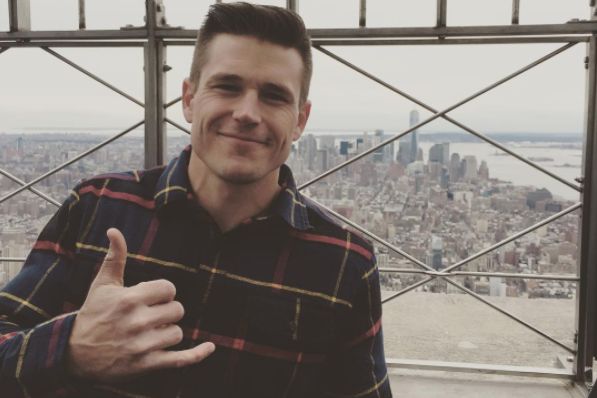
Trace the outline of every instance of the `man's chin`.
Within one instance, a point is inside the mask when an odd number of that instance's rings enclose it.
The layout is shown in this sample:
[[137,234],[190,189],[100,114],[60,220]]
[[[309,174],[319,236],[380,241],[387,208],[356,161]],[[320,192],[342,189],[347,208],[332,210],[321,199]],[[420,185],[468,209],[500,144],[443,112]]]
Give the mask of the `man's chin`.
[[263,178],[263,176],[259,175],[253,171],[239,170],[228,170],[222,173],[221,173],[219,177],[226,182],[230,184],[239,185],[248,185],[257,182]]

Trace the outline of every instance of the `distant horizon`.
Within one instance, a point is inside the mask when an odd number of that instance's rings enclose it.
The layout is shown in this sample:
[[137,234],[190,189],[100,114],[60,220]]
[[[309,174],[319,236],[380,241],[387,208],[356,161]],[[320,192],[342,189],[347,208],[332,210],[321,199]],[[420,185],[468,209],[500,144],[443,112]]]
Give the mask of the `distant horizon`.
[[[495,132],[484,132],[485,135],[498,141],[541,141],[564,142],[575,142],[582,141],[584,134],[583,132],[542,132],[538,131],[512,132],[497,131]],[[84,129],[63,127],[57,127],[55,128],[25,128],[21,131],[6,131],[0,130],[0,135],[11,136],[26,135],[30,136],[53,135],[62,135],[96,137],[104,137],[113,135],[112,132],[116,133],[124,129],[121,127],[116,128],[102,127],[93,127]],[[467,142],[480,140],[479,138],[467,132],[445,131],[418,131],[419,139],[423,141],[438,141],[445,140],[449,142]],[[387,137],[399,132],[403,130],[392,130],[380,128],[372,128],[370,129],[306,129],[303,135],[307,134],[322,135],[353,136],[365,133],[372,133],[379,130],[383,131]],[[143,131],[141,127],[130,132],[124,137],[133,137],[140,138]],[[184,133],[178,129],[170,126],[167,131]]]

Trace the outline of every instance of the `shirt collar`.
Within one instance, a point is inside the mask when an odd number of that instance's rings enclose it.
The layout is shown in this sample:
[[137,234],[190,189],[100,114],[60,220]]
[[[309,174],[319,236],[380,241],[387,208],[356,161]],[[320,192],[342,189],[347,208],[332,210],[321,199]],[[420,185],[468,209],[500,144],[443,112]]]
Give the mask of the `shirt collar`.
[[164,206],[177,202],[186,201],[192,192],[188,177],[188,166],[190,158],[190,153],[191,147],[187,146],[181,153],[179,157],[172,159],[163,171],[156,185],[154,197],[156,210],[160,210]]
[[[192,189],[188,177],[188,166],[191,154],[191,147],[189,144],[181,153],[179,157],[172,159],[163,171],[157,183],[154,196],[155,202],[155,207],[158,211],[164,207],[179,202],[185,202],[193,199]],[[290,226],[299,230],[305,230],[313,227],[309,224],[307,206],[302,195],[298,192],[294,178],[290,169],[287,165],[282,165],[280,169],[279,180],[279,184],[282,188],[279,194],[273,201],[271,206],[265,213],[265,217],[274,216],[279,216]],[[257,219],[262,217],[254,217]]]

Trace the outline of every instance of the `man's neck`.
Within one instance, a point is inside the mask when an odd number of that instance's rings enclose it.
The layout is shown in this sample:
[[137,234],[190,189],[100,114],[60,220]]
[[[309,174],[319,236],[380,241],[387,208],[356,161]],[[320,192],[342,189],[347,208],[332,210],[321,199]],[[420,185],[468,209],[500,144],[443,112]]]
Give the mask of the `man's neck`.
[[282,189],[278,184],[279,171],[273,172],[269,176],[254,183],[242,184],[235,184],[224,181],[211,173],[202,161],[192,152],[188,168],[188,173],[195,200],[211,215],[222,232],[230,231],[246,219],[263,213]]

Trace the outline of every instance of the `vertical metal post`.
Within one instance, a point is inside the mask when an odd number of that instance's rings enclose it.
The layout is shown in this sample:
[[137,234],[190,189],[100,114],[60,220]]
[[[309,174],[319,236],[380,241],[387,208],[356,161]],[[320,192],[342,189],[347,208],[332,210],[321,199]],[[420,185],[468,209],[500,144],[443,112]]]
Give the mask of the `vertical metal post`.
[[359,19],[359,26],[362,27],[366,27],[366,10],[367,0],[360,0]]
[[164,163],[166,159],[166,110],[164,106],[164,98],[166,90],[166,49],[162,39],[156,37],[155,28],[166,25],[164,5],[161,0],[146,0],[146,25],[148,33],[148,40],[144,47],[145,100],[145,167],[150,168]]
[[286,3],[286,8],[293,11],[298,12],[298,0],[287,0]]
[[85,4],[85,0],[80,0],[78,1],[79,9],[79,29],[86,29],[86,23]]
[[519,24],[520,4],[520,0],[513,0],[512,7],[512,19],[511,23],[517,25]]
[[597,111],[597,36],[593,35],[588,45],[587,68],[585,131],[585,138],[583,160],[583,170],[582,213],[580,223],[580,279],[577,297],[577,354],[575,368],[576,377],[578,382],[592,382],[592,363],[595,352],[596,343],[595,338],[595,321],[597,313],[597,247],[595,243],[597,239],[597,157],[594,153],[597,149],[597,119],[594,115]]
[[31,31],[30,5],[30,0],[8,0],[9,10],[9,23],[11,32],[26,31]]
[[445,27],[447,23],[447,0],[437,0],[437,18],[436,27]]

